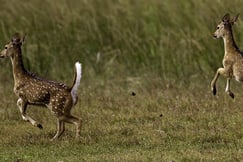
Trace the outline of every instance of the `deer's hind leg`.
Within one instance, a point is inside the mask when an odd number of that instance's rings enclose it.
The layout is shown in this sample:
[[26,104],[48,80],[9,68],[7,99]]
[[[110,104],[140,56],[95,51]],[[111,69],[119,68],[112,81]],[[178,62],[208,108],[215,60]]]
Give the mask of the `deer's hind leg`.
[[55,135],[52,139],[52,141],[57,138],[58,138],[62,135],[65,130],[65,125],[64,121],[60,118],[58,116],[57,123],[57,131]]
[[76,126],[76,138],[80,136],[82,121],[82,120],[76,117],[75,117],[70,113],[73,106],[73,104],[72,99],[67,99],[65,103],[65,106],[63,111],[64,113],[62,117],[62,120],[65,122],[73,124]]
[[17,105],[20,111],[22,118],[24,121],[28,121],[33,125],[41,129],[43,128],[41,124],[36,121],[26,114],[26,111],[28,103],[21,98],[19,98],[17,102]]
[[81,119],[78,118],[71,115],[64,115],[63,117],[63,121],[69,123],[74,124],[76,127],[76,137],[77,139],[80,135],[81,129],[81,123],[82,123]]
[[230,87],[230,78],[227,78],[227,82],[225,91],[230,97],[234,99],[234,93],[231,92]]
[[81,126],[81,121],[79,118],[72,116],[70,112],[73,106],[73,104],[71,96],[69,97],[71,98],[60,98],[50,101],[56,101],[52,103],[51,110],[56,114],[58,119],[57,124],[57,130],[56,135],[51,139],[53,140],[60,137],[63,133],[65,129],[64,124],[65,126],[65,122],[68,123],[74,124],[76,127],[76,137],[78,137],[80,136]]
[[81,120],[71,115],[66,115],[62,114],[64,115],[58,116],[57,123],[57,131],[55,135],[52,139],[52,141],[61,136],[65,130],[65,122],[75,124],[76,128],[76,137],[79,137],[80,135],[81,124]]

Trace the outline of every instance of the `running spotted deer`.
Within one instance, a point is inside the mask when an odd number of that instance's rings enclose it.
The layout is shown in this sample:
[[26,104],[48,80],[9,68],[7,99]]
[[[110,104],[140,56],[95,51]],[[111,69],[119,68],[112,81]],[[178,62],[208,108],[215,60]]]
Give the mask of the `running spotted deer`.
[[234,93],[231,92],[230,87],[230,80],[234,78],[235,80],[239,81],[243,81],[243,52],[240,51],[236,44],[234,40],[232,29],[233,26],[238,19],[239,14],[232,18],[231,19],[229,14],[225,14],[227,15],[223,16],[222,21],[217,26],[217,28],[213,35],[214,38],[223,38],[224,42],[224,52],[225,50],[223,61],[223,66],[222,68],[218,68],[216,73],[211,83],[211,90],[215,96],[217,92],[216,87],[216,83],[218,79],[219,75],[220,75],[224,76],[227,80],[227,82],[225,91],[230,97],[234,98]]
[[71,115],[71,110],[73,106],[77,103],[77,90],[80,83],[81,75],[81,64],[77,61],[75,65],[75,69],[74,80],[72,86],[70,87],[65,84],[41,78],[25,69],[22,58],[21,46],[22,46],[25,37],[22,37],[20,34],[16,33],[8,44],[6,44],[4,50],[1,50],[0,57],[10,57],[12,64],[13,75],[14,81],[14,93],[18,96],[17,105],[24,121],[28,121],[33,125],[41,129],[43,128],[42,125],[26,114],[26,110],[28,105],[37,105],[44,106],[48,107],[51,111],[57,118],[57,131],[55,135],[52,139],[53,140],[61,136],[65,129],[65,123],[73,123],[76,127],[76,137],[80,136],[81,123],[81,119],[78,118]]

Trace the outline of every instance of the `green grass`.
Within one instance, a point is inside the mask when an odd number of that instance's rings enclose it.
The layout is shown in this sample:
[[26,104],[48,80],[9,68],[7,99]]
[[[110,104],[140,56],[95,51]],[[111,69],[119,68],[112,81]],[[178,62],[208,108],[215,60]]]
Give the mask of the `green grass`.
[[[221,18],[227,12],[234,14],[241,13],[243,4],[240,0],[230,1],[224,0],[220,1],[202,0],[197,1],[141,0],[93,0],[85,1],[71,0],[33,1],[25,0],[21,1],[10,0],[0,2],[0,44],[3,48],[15,32],[27,33],[26,41],[23,46],[23,55],[25,67],[29,70],[47,78],[71,84],[74,64],[77,60],[83,63],[83,76],[79,92],[79,102],[72,113],[83,118],[83,125],[80,139],[75,139],[75,129],[73,125],[68,125],[65,133],[59,141],[50,141],[56,130],[56,119],[47,108],[33,107],[28,107],[28,113],[43,124],[44,129],[40,130],[23,121],[16,106],[16,98],[13,93],[13,80],[10,59],[0,60],[0,161],[123,161],[241,161],[243,157],[243,132],[242,85],[232,81],[232,90],[237,97],[233,100],[224,93],[225,83],[221,77],[218,82],[218,96],[211,95],[209,84],[217,68],[221,66],[224,50],[222,40],[212,40],[212,34]],[[243,34],[241,16],[234,28],[234,34],[238,45],[242,50]],[[136,92],[136,96],[131,96],[132,92]]]
[[1,127],[0,138],[2,139],[0,145],[1,156],[0,161],[12,161],[16,160],[27,161],[125,161],[210,161],[240,161],[242,158],[243,136],[242,119],[243,113],[241,106],[241,102],[239,98],[243,97],[239,91],[235,91],[237,95],[235,101],[223,93],[216,97],[212,97],[210,93],[206,90],[199,89],[200,91],[196,92],[191,89],[182,93],[176,88],[164,88],[164,89],[153,91],[157,93],[148,95],[138,91],[136,96],[132,96],[125,92],[121,92],[115,96],[111,95],[106,95],[102,96],[96,95],[91,92],[80,92],[81,101],[74,109],[73,113],[83,118],[84,124],[82,130],[82,134],[80,139],[74,139],[75,131],[73,126],[69,125],[63,137],[58,141],[50,142],[51,137],[55,134],[55,119],[47,110],[34,107],[29,108],[29,113],[44,124],[44,130],[40,130],[21,120],[17,109],[10,105],[11,110],[5,109],[1,112]]

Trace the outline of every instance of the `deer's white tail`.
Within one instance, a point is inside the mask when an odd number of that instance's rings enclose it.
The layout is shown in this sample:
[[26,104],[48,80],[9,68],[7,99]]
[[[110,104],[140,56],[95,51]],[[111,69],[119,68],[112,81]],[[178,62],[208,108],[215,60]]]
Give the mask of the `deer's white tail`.
[[71,90],[71,93],[74,105],[77,101],[77,94],[78,86],[79,86],[82,74],[82,67],[81,63],[77,62],[75,64],[75,71],[76,71],[73,83]]

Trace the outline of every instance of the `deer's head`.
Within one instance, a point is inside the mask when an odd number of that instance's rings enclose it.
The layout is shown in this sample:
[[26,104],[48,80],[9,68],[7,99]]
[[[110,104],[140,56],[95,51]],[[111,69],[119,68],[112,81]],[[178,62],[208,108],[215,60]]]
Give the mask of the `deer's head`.
[[228,13],[224,15],[221,22],[217,25],[216,31],[214,32],[213,37],[216,38],[224,37],[227,33],[227,32],[231,32],[231,29],[234,24],[238,19],[239,14],[238,13],[235,17],[231,18],[230,19],[230,15]]
[[24,35],[23,37],[18,33],[16,33],[13,37],[11,41],[5,45],[4,49],[1,51],[0,56],[1,57],[9,57],[13,56],[17,49],[20,49],[24,41],[25,37]]

